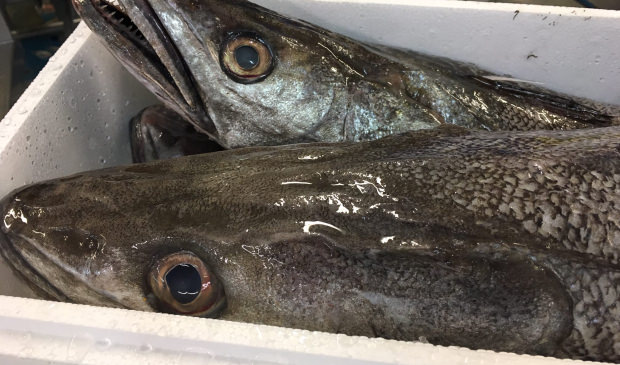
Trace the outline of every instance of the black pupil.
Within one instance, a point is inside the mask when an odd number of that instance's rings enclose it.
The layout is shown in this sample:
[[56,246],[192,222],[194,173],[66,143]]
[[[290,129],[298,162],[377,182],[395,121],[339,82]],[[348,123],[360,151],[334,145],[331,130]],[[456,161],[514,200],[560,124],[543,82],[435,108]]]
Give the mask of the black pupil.
[[187,264],[179,264],[173,268],[166,274],[165,279],[172,295],[179,303],[184,304],[191,302],[199,295],[202,285],[202,280],[197,270],[194,266]]
[[250,70],[254,68],[258,65],[259,61],[259,55],[255,48],[248,46],[241,46],[235,49],[235,59],[238,64],[242,69],[246,70]]

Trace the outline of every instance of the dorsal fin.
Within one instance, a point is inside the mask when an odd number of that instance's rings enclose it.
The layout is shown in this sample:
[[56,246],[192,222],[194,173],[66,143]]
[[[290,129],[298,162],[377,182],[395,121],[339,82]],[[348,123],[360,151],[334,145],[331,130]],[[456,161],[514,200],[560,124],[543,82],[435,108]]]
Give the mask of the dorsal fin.
[[471,76],[471,78],[480,84],[490,88],[501,94],[524,100],[528,103],[543,107],[559,115],[592,125],[594,127],[600,127],[620,124],[620,116],[608,113],[602,108],[596,108],[595,103],[591,106],[571,98],[556,94],[552,94],[540,88],[534,83],[530,83],[526,81],[504,77],[486,76]]

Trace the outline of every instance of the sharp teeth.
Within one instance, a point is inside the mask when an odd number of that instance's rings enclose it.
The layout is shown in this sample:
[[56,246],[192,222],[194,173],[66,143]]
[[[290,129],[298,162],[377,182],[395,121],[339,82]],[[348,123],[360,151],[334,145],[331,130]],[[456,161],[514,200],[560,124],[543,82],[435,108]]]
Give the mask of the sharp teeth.
[[125,27],[129,32],[134,33],[139,29],[135,25],[123,11],[119,9],[118,5],[119,5],[118,1],[110,0],[99,0],[99,7],[103,12],[105,17],[111,22],[117,25],[121,25]]
[[97,3],[100,10],[104,18],[106,18],[109,23],[117,27],[117,30],[125,33],[129,37],[134,39],[134,41],[143,43],[143,46],[150,48],[144,36],[138,28],[132,21],[125,12],[123,6],[116,0],[98,0]]
[[125,10],[124,6],[117,0],[108,0],[109,3],[114,6],[118,9],[119,9],[124,12]]
[[117,1],[111,0],[99,0],[98,2],[101,9],[102,9],[108,12],[113,11],[121,11],[119,12],[125,13],[126,11],[125,7]]

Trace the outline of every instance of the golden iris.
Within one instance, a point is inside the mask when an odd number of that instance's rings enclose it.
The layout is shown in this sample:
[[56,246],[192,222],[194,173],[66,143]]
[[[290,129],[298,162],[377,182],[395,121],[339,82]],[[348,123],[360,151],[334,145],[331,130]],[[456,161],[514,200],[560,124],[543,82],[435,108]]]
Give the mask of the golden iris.
[[242,33],[233,33],[224,42],[220,52],[220,62],[222,68],[230,78],[237,82],[246,84],[258,82],[264,79],[273,71],[275,60],[271,49],[267,43],[255,34],[246,32]]
[[217,316],[226,305],[224,290],[218,278],[213,274],[199,257],[188,251],[182,251],[167,256],[157,261],[148,274],[147,282],[152,292],[157,299],[160,309],[166,312],[196,316],[213,317]]

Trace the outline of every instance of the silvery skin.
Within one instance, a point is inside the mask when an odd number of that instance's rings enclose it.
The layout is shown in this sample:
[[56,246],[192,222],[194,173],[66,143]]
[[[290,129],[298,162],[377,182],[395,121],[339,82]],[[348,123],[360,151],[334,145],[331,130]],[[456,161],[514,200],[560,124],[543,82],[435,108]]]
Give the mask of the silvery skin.
[[[200,132],[227,148],[261,145],[277,145],[304,142],[364,141],[412,130],[435,128],[444,124],[453,124],[473,129],[498,130],[570,129],[618,124],[618,109],[585,101],[576,101],[506,77],[498,77],[469,65],[389,48],[366,45],[309,24],[289,19],[246,1],[203,0],[191,1],[157,0],[120,0],[114,5],[103,0],[74,0],[75,7],[85,21],[102,39],[115,56],[168,106],[183,115]],[[249,78],[231,73],[231,69],[240,70],[230,44],[253,47],[264,52],[258,60],[257,74]]]

